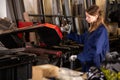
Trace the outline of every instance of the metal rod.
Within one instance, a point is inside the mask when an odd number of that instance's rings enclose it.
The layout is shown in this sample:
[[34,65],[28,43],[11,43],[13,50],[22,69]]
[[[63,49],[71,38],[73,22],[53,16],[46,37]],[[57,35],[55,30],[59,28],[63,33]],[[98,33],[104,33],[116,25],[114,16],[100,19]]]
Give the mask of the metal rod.
[[[80,16],[70,16],[58,15],[46,15],[34,14],[29,14],[29,16],[41,17],[45,16],[46,17],[66,17],[71,18],[78,17]],[[80,18],[84,18],[86,17],[82,17]]]
[[72,69],[73,71],[74,61],[70,61],[70,69]]
[[41,17],[45,16],[46,17],[73,17],[75,16],[70,16],[58,15],[45,15],[33,14],[29,14],[29,16]]

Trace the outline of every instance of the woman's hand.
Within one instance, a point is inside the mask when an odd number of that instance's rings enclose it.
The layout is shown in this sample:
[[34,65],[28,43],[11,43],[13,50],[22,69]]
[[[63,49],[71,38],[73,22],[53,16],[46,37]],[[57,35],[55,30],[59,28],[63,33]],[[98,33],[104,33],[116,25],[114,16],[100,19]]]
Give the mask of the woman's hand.
[[72,55],[69,57],[69,61],[75,61],[77,59],[77,55]]
[[66,26],[60,27],[60,28],[62,32],[67,32],[69,34],[71,31],[71,25],[69,24],[64,25]]

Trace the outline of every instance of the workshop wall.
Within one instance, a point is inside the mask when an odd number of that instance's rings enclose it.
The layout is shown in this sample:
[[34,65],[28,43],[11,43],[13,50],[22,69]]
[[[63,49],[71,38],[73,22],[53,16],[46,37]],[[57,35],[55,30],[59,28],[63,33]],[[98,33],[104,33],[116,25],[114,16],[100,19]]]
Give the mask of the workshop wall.
[[2,18],[7,16],[6,7],[6,0],[1,0],[0,2],[0,6],[1,12],[0,13],[0,17],[2,17]]

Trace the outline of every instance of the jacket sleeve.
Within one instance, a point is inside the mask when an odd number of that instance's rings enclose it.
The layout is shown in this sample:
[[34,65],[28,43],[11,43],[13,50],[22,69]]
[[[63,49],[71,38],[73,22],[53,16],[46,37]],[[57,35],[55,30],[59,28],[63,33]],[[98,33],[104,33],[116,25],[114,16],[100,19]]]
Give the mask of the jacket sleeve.
[[67,38],[71,40],[73,40],[80,44],[84,44],[86,33],[79,35],[77,33],[71,32],[71,33],[67,35]]

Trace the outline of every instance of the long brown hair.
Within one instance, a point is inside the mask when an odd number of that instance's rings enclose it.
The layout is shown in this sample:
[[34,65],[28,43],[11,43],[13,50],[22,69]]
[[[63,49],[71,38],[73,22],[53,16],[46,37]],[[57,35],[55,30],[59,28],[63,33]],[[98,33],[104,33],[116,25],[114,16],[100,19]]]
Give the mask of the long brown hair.
[[99,27],[99,25],[103,24],[108,31],[110,30],[109,26],[106,24],[102,15],[102,11],[100,10],[99,6],[95,5],[93,5],[87,9],[86,10],[87,13],[93,16],[98,15],[97,21],[92,23],[90,23],[90,27],[89,27],[88,31],[91,32],[95,30]]

